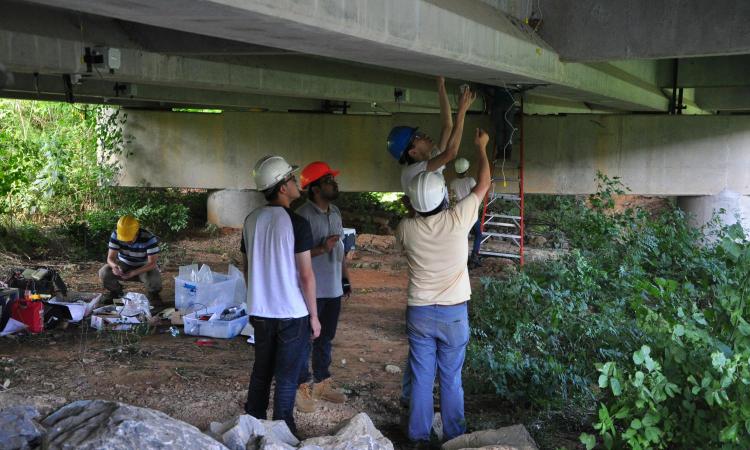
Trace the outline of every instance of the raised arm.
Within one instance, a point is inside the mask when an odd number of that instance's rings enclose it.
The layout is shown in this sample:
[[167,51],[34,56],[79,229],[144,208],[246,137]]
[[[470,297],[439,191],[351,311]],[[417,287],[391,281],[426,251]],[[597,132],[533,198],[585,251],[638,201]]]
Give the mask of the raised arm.
[[474,142],[476,147],[477,157],[477,185],[472,189],[472,193],[478,197],[480,201],[483,200],[488,191],[491,184],[491,173],[486,149],[489,141],[489,135],[483,130],[477,127]]
[[445,150],[428,161],[426,171],[434,171],[445,165],[455,158],[458,152],[462,136],[465,116],[470,106],[476,98],[476,94],[467,88],[462,94],[460,98],[454,126],[452,130]]
[[440,139],[438,146],[440,152],[444,152],[451,134],[453,126],[452,114],[450,104],[445,85],[445,81],[444,77],[440,76],[437,79],[439,103],[440,103],[441,123],[442,125]]

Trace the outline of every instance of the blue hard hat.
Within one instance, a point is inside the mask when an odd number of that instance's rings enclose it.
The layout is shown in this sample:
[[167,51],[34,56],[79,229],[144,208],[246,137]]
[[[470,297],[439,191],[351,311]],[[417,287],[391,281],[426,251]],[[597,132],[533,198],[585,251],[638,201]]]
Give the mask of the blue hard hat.
[[406,126],[395,126],[390,132],[387,139],[387,147],[390,154],[399,162],[403,154],[407,149],[414,135],[418,128]]

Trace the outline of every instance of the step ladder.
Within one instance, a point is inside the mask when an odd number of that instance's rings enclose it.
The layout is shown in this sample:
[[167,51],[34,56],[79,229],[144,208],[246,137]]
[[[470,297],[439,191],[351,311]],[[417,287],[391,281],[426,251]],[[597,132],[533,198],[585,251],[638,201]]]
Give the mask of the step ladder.
[[482,237],[479,254],[485,256],[508,258],[517,261],[520,265],[524,265],[524,182],[523,159],[523,102],[506,89],[501,93],[506,96],[495,114],[503,115],[495,119],[505,121],[497,134],[495,154],[492,161],[492,185],[484,200],[481,219]]

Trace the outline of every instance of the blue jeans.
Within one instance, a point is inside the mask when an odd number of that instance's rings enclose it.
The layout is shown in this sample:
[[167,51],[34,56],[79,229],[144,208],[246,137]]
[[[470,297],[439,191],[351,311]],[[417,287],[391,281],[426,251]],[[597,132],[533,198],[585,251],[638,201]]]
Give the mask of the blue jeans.
[[308,359],[305,359],[300,373],[299,384],[308,382],[312,379],[317,383],[323,381],[331,376],[329,371],[332,360],[332,341],[335,337],[341,305],[341,297],[334,298],[318,298],[316,301],[319,320],[321,324],[321,333],[312,343],[312,376],[309,370],[309,366]]
[[475,223],[472,228],[471,232],[474,234],[474,238],[472,252],[472,257],[478,256],[483,235],[481,228],[481,216]]
[[452,306],[409,306],[407,310],[407,327],[410,349],[409,358],[412,374],[412,387],[410,403],[409,439],[413,441],[429,440],[434,411],[432,392],[437,370],[440,382],[440,404],[443,427],[444,439],[448,440],[465,433],[464,404],[461,373],[469,336],[468,315],[467,302]]
[[244,408],[247,413],[260,420],[265,420],[269,401],[271,381],[274,377],[276,382],[274,394],[273,420],[284,420],[292,432],[296,434],[296,427],[293,416],[298,377],[303,364],[309,356],[311,329],[308,316],[295,319],[277,319],[251,316],[249,320],[255,331],[255,359],[250,379],[247,401]]

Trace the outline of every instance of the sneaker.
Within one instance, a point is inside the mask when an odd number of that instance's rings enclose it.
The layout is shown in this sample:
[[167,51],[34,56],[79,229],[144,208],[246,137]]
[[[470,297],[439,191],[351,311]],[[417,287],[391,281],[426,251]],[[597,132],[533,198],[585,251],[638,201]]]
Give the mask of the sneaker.
[[331,377],[313,385],[313,398],[327,401],[333,403],[343,403],[347,400],[345,394],[341,393],[334,389]]
[[305,413],[310,413],[315,411],[315,405],[312,392],[312,389],[309,383],[300,384],[296,393],[295,401],[295,405],[298,411]]

